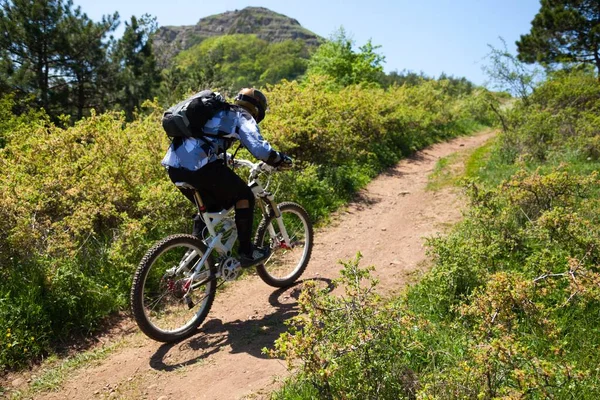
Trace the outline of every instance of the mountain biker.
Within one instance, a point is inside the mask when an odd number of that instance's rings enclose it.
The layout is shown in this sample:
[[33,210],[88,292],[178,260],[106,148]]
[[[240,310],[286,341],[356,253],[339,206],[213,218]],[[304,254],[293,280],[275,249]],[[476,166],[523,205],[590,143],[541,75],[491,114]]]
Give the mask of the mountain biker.
[[[235,206],[235,223],[237,228],[239,245],[238,249],[239,259],[242,267],[249,267],[257,265],[266,260],[270,253],[270,249],[253,246],[251,238],[255,200],[253,193],[246,183],[226,165],[222,156],[236,139],[255,157],[274,167],[291,165],[292,160],[284,154],[274,150],[268,142],[261,136],[258,124],[263,120],[267,107],[267,99],[261,91],[253,88],[244,88],[237,94],[233,105],[216,113],[204,126],[203,132],[216,136],[188,137],[173,141],[162,161],[172,182],[187,182],[197,189],[209,211],[217,211]],[[194,235],[200,236],[205,225],[198,214],[194,221]],[[193,194],[182,189],[183,194],[195,204]],[[186,115],[191,121],[193,116]]]

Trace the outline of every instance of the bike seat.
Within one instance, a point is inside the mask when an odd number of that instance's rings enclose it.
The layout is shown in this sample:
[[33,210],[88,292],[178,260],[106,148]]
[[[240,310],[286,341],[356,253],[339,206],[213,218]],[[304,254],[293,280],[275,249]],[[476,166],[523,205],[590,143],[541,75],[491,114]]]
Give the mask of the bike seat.
[[186,182],[177,182],[175,183],[176,187],[177,187],[181,189],[194,190],[195,192],[196,188],[194,186]]

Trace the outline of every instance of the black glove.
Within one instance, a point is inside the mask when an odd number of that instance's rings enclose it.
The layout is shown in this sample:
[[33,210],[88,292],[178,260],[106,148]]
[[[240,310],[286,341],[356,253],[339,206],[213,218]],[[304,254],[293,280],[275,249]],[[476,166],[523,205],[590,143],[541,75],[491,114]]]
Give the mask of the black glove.
[[277,168],[284,169],[290,168],[292,166],[293,162],[291,158],[283,153],[272,150],[266,163],[270,166]]
[[292,158],[282,153],[279,153],[280,159],[276,166],[277,168],[282,170],[285,169],[291,169],[293,165],[293,161]]

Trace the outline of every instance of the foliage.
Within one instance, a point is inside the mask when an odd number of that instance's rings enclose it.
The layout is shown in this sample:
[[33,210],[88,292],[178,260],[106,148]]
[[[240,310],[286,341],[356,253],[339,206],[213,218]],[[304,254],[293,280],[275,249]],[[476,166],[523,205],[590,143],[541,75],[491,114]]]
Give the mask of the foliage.
[[[34,120],[46,121],[47,117],[43,111],[32,109],[18,105],[15,100],[14,95],[7,95],[0,98],[0,150],[5,146],[7,137],[11,131],[16,130]],[[16,115],[14,110],[20,108],[18,115]]]
[[280,336],[270,355],[286,359],[290,368],[299,367],[299,374],[275,398],[306,398],[298,393],[309,393],[318,398],[381,399],[418,398],[570,398],[573,392],[591,400],[599,395],[598,355],[595,350],[600,344],[597,318],[600,313],[600,231],[598,227],[600,181],[597,174],[579,176],[558,170],[546,175],[521,173],[497,188],[484,189],[472,184],[469,193],[472,205],[465,219],[449,236],[432,239],[430,244],[436,267],[399,299],[384,300],[377,295],[366,271],[357,267],[358,260],[345,264],[340,281],[345,288],[345,295],[316,290],[313,284],[307,285],[300,299],[300,314],[292,320],[290,330]]
[[374,46],[370,40],[364,45],[360,47],[358,53],[353,49],[354,45],[354,41],[350,39],[343,28],[341,28],[331,36],[330,40],[321,45],[310,59],[307,74],[312,75],[322,75],[330,78],[339,85],[344,86],[361,83],[378,83],[383,71],[382,65],[385,61],[385,57],[375,51],[381,46]]
[[595,227],[600,203],[595,199],[600,183],[595,175],[578,177],[561,170],[544,176],[522,173],[497,189],[471,191],[473,206],[464,222],[447,238],[432,241],[437,268],[410,294],[411,303],[438,320],[460,322],[468,327],[471,343],[466,347],[464,360],[438,372],[430,384],[429,390],[451,397],[476,396],[483,393],[486,397],[530,394],[534,396],[566,398],[570,392],[589,392],[587,398],[594,398],[589,387],[597,387],[598,374],[589,374],[588,369],[599,360],[586,356],[597,344],[593,332],[599,328],[587,317],[600,311],[597,290],[600,233]]
[[525,162],[534,161],[554,160],[558,161],[564,158],[567,152],[569,159],[583,161],[589,159],[598,160],[598,113],[600,109],[600,86],[593,75],[584,71],[564,72],[560,71],[551,75],[549,79],[536,89],[530,99],[532,111],[520,106],[515,107],[507,113],[508,130],[501,138],[499,153],[508,163],[518,159]]
[[275,344],[275,349],[267,352],[273,357],[282,357],[288,361],[288,368],[293,369],[297,358],[301,361],[300,372],[303,380],[313,387],[314,398],[329,399],[360,399],[373,398],[392,399],[413,395],[415,391],[414,373],[406,367],[405,358],[412,351],[420,353],[419,344],[414,341],[428,325],[424,320],[417,321],[400,307],[385,303],[375,292],[376,282],[369,277],[369,272],[372,268],[362,269],[358,266],[360,253],[355,260],[343,263],[341,278],[334,282],[334,287],[341,284],[345,294],[340,296],[329,295],[329,288],[319,290],[314,282],[306,283],[299,301],[300,314],[286,322],[290,327],[290,331],[282,334]]
[[284,79],[292,80],[298,78],[305,73],[309,50],[306,43],[301,40],[288,40],[277,43],[270,43],[253,35],[241,34],[212,37],[204,40],[199,44],[178,54],[175,60],[175,65],[167,71],[172,76],[179,75],[177,84],[166,80],[163,91],[165,98],[173,98],[168,92],[174,90],[181,95],[189,90],[197,90],[205,88],[219,88],[220,92],[232,94],[242,87],[251,86],[259,86],[276,83]]
[[[100,22],[94,22],[78,7],[74,8],[72,1],[54,0],[34,1],[24,0],[2,1],[0,11],[0,25],[6,33],[0,37],[0,87],[3,93],[14,92],[21,105],[31,101],[31,106],[41,107],[56,123],[71,123],[89,115],[92,109],[98,112],[114,109],[124,110],[129,120],[133,119],[133,112],[146,100],[154,96],[160,83],[160,76],[152,51],[151,36],[156,29],[156,20],[145,14],[140,18],[133,17],[126,25],[123,37],[117,41],[108,37],[119,25],[118,13],[103,17]],[[69,119],[61,118],[64,113]]]
[[531,23],[531,30],[527,35],[522,35],[517,44],[519,59],[528,63],[539,62],[548,64],[561,63],[586,63],[595,66],[600,75],[600,12],[597,1],[591,0],[542,0],[540,10]]
[[291,180],[287,177],[281,181],[281,189],[286,195],[299,201],[310,210],[319,211],[314,217],[324,217],[342,203],[350,199],[353,194],[381,171],[394,164],[401,158],[427,145],[476,128],[479,121],[471,100],[452,97],[447,91],[447,82],[426,82],[419,86],[392,87],[387,90],[372,88],[368,90],[359,85],[349,86],[337,91],[328,90],[332,81],[312,76],[303,83],[287,82],[271,87],[268,94],[272,108],[262,125],[265,132],[274,145],[300,162],[304,171],[301,177]]
[[97,89],[103,85],[103,80],[108,78],[103,72],[106,62],[106,44],[101,40],[116,28],[118,21],[118,14],[106,17],[99,23],[93,23],[78,7],[74,9],[72,1],[52,0],[37,1],[16,0],[2,2],[0,13],[0,25],[5,33],[0,38],[0,48],[7,57],[3,58],[1,74],[11,90],[15,91],[21,101],[32,94],[36,105],[43,108],[49,115],[56,117],[62,113],[81,115],[84,110],[96,104]]
[[503,49],[499,49],[489,46],[491,50],[487,57],[490,61],[490,65],[484,67],[484,70],[490,78],[494,89],[507,92],[521,99],[526,105],[529,96],[532,92],[541,75],[541,70],[529,68],[516,57],[509,52],[506,47],[506,44],[502,38]]
[[105,18],[99,23],[92,22],[78,7],[74,12],[67,15],[67,27],[63,27],[62,35],[66,35],[67,39],[65,43],[58,42],[57,51],[61,54],[57,68],[67,71],[66,75],[56,80],[58,97],[56,99],[60,107],[53,106],[52,116],[60,112],[70,115],[74,119],[80,119],[92,109],[101,110],[106,110],[110,104],[102,95],[112,87],[112,69],[107,56],[108,47],[104,40],[106,35],[113,31],[119,23],[117,14]]
[[403,85],[415,86],[423,82],[423,81],[432,80],[433,78],[426,75],[422,72],[418,73],[411,71],[404,70],[399,72],[396,70],[394,70],[380,78],[380,84],[384,87],[388,87],[394,85],[402,86]]
[[116,96],[118,103],[125,112],[128,120],[133,119],[133,114],[145,100],[151,99],[160,85],[161,76],[152,51],[152,36],[157,30],[156,18],[150,16],[146,14],[139,18],[132,16],[130,22],[125,24],[125,30],[122,37],[117,44],[112,57],[114,62],[118,67],[117,86],[120,90]]
[[[9,99],[0,103],[7,129],[1,128],[5,144],[0,151],[0,166],[6,173],[0,177],[0,274],[4,284],[0,287],[0,302],[9,306],[1,308],[0,337],[10,331],[11,341],[0,342],[0,365],[4,368],[15,368],[50,351],[56,342],[71,334],[93,332],[104,316],[127,306],[130,281],[135,266],[152,243],[166,234],[190,230],[192,207],[169,181],[160,163],[169,142],[159,123],[163,108],[156,103],[146,103],[145,109],[128,123],[123,113],[92,114],[67,128],[59,127],[42,116],[31,114],[31,118],[11,117],[12,104]],[[266,89],[272,107],[261,127],[264,136],[277,148],[289,153],[298,161],[299,169],[278,175],[273,185],[281,199],[300,201],[315,220],[322,220],[379,172],[402,157],[430,143],[471,131],[476,125],[469,101],[461,96],[451,96],[447,82],[430,81],[417,86],[393,87],[388,90],[349,86],[337,92],[329,90],[330,82],[321,77],[312,77],[304,83],[284,82]]]
[[[8,307],[1,307],[0,330],[5,333],[10,327],[13,342],[2,342],[0,362],[3,366],[14,366],[47,351],[51,343],[68,334],[93,330],[104,316],[126,305],[128,288],[133,268],[151,241],[183,225],[184,203],[168,185],[159,162],[168,142],[158,123],[158,108],[154,113],[131,124],[125,124],[122,116],[115,114],[95,115],[66,130],[41,120],[15,126],[6,136],[7,144],[0,154],[0,164],[7,173],[0,177],[0,221],[0,274],[4,283],[0,289],[0,299]],[[37,347],[28,341],[33,336]],[[163,209],[171,213],[167,219]]]
[[[368,285],[361,285],[356,278],[369,279],[366,272],[352,272],[353,279],[347,279],[349,271],[356,270],[356,262],[346,264],[342,280],[350,292],[343,296],[315,291],[310,285],[302,296],[301,311],[290,331],[281,336],[273,353],[301,370],[274,398],[411,398],[432,399],[478,398],[521,398],[596,399],[600,394],[599,347],[600,285],[600,195],[599,163],[590,147],[597,136],[598,88],[594,75],[584,71],[561,71],[539,86],[530,94],[528,106],[520,102],[506,112],[508,129],[497,140],[476,153],[466,166],[471,179],[464,182],[470,205],[463,220],[446,236],[430,238],[427,245],[435,267],[398,299],[380,300]],[[358,309],[360,318],[347,311]]]

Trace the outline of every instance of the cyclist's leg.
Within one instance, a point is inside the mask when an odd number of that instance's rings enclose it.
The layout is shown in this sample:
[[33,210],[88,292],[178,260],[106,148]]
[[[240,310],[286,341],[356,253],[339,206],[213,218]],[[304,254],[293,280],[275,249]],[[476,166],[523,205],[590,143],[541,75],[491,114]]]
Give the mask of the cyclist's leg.
[[[169,175],[172,181],[184,180],[196,187],[202,197],[209,199],[215,208],[228,208],[234,206],[236,210],[235,221],[238,233],[239,251],[240,253],[249,255],[252,251],[251,241],[254,209],[255,201],[253,193],[246,182],[220,161],[215,161],[194,172],[182,170],[169,171]],[[193,201],[192,195],[183,191],[185,195]],[[210,210],[209,203],[205,201]]]
[[238,234],[239,253],[250,254],[252,250],[251,243],[253,220],[253,214],[255,202],[253,193],[244,180],[223,164],[219,164],[212,168],[210,182],[205,182],[211,189],[211,193],[214,197],[224,208],[235,207],[235,221]]
[[241,178],[232,170],[222,163],[212,163],[215,164],[206,166],[209,178],[205,183],[204,181],[205,188],[210,188],[211,193],[219,204],[224,208],[235,207],[235,220],[238,236],[238,252],[245,257],[243,264],[245,266],[253,265],[255,259],[264,259],[266,254],[260,254],[254,255],[255,252],[253,248],[251,239],[252,235],[253,220],[255,201],[254,194],[245,181]]
[[238,233],[239,252],[243,254],[250,254],[252,250],[251,243],[251,239],[253,220],[253,208],[250,208],[249,202],[246,200],[241,200],[236,203],[235,220]]
[[[191,184],[196,187],[194,183],[195,180],[194,175],[194,171],[190,171],[182,168],[177,168],[169,167],[167,171],[170,179],[173,183],[180,182],[186,182]],[[181,189],[180,187],[180,191],[191,203],[196,204],[194,199],[193,194],[190,190]]]
[[[199,192],[206,206],[210,208],[210,204],[214,203],[210,195],[206,193],[199,187],[198,178],[199,171],[191,171],[184,169],[170,167],[168,170],[169,177],[173,183],[180,182],[187,182],[194,186]],[[199,214],[195,214],[192,216],[193,222],[192,236],[201,237],[206,225]],[[196,205],[193,193],[193,191],[179,188],[180,192],[193,204]]]

